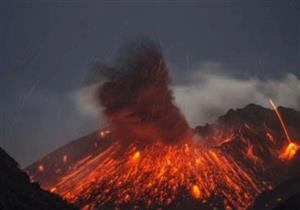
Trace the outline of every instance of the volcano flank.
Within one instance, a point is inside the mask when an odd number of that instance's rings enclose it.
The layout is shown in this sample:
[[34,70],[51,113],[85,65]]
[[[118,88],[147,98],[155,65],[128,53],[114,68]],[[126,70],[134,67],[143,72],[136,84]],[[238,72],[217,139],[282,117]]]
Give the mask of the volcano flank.
[[[125,154],[121,158],[114,155],[118,149],[118,143],[107,130],[100,130],[94,133],[71,142],[30,166],[26,170],[33,180],[39,181],[43,187],[59,194],[68,200],[83,208],[90,209],[112,209],[116,208],[125,209],[156,209],[160,207],[164,209],[211,209],[215,207],[219,209],[231,208],[236,209],[250,209],[256,197],[263,192],[272,192],[272,189],[284,181],[300,175],[299,164],[300,158],[298,154],[291,160],[284,161],[279,159],[278,155],[287,144],[284,135],[273,111],[256,105],[249,105],[242,109],[228,111],[226,115],[219,118],[214,124],[196,127],[193,132],[199,135],[204,142],[211,140],[208,145],[199,149],[198,143],[192,144],[174,145],[153,143],[142,149],[134,145],[130,146]],[[299,133],[300,113],[286,108],[279,108],[293,137],[299,139]],[[294,193],[299,191],[281,194],[275,197],[263,199],[259,201],[261,207],[269,203],[269,207],[264,209],[271,209],[278,204],[277,198],[282,202]],[[40,166],[43,166],[44,170],[40,172]],[[68,160],[64,161],[66,155]],[[236,196],[241,196],[238,200]]]

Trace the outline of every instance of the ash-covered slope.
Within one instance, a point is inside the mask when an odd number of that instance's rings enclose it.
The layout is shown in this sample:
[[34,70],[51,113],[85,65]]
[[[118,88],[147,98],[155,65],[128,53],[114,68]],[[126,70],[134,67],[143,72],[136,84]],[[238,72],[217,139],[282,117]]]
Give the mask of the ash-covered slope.
[[[187,170],[191,170],[191,174],[200,173],[199,178],[204,177],[196,187],[196,199],[192,197],[188,188],[184,188],[177,193],[166,206],[151,204],[150,208],[177,209],[210,209],[214,208],[223,209],[227,207],[234,207],[242,209],[251,204],[258,195],[265,191],[271,191],[282,182],[292,177],[300,175],[299,161],[300,157],[298,151],[292,160],[282,160],[278,157],[288,143],[285,137],[279,122],[273,110],[252,104],[242,109],[231,110],[217,120],[215,124],[196,127],[194,132],[200,135],[200,143],[206,145],[209,149],[204,151],[196,152],[202,159],[204,165],[193,171],[197,164],[197,159],[193,162],[186,163]],[[111,209],[116,207],[114,201],[127,200],[126,193],[122,199],[114,197],[118,188],[109,195],[105,195],[105,200],[111,196],[111,202],[102,203],[96,200],[104,197],[100,194],[105,194],[103,189],[97,185],[97,181],[104,178],[105,174],[118,169],[103,163],[102,159],[106,160],[106,154],[110,154],[108,148],[114,152],[113,142],[108,131],[101,131],[72,142],[48,155],[44,158],[30,166],[26,170],[34,180],[39,181],[44,188],[63,191],[65,186],[78,185],[78,179],[85,183],[89,175],[101,174],[94,177],[91,182],[87,182],[91,186],[84,189],[84,196],[80,184],[74,192],[79,194],[78,198],[71,197],[72,201],[79,205],[88,209]],[[300,144],[300,113],[291,109],[280,107],[279,109],[283,116],[291,137],[295,143]],[[131,209],[137,206],[141,209],[148,207],[143,200],[136,200],[132,197],[130,202],[117,205],[122,209]],[[136,152],[132,159],[143,159],[146,152],[142,151],[142,157]],[[111,189],[116,186],[108,182],[104,189]],[[246,200],[234,203],[237,195]],[[170,158],[181,161],[180,157],[171,154]],[[184,162],[179,165],[175,162],[171,162],[175,167],[184,165]],[[168,195],[164,194],[161,200],[168,200]],[[200,194],[205,192],[205,188],[211,191],[206,195]],[[185,155],[187,151],[183,150],[176,153]],[[117,178],[113,176],[105,178],[108,180]],[[123,187],[127,190],[131,190],[121,184],[119,190]],[[113,159],[108,159],[107,163],[115,162]],[[156,159],[156,154],[148,153]],[[187,149],[194,151],[193,146]],[[201,195],[206,198],[201,200]],[[119,172],[117,176],[123,176]],[[62,192],[66,197],[70,196]],[[139,177],[139,173],[134,175]],[[131,171],[128,175],[132,175]]]
[[55,209],[60,210],[73,210],[78,209],[63,200],[57,195],[48,192],[40,188],[40,186],[36,183],[30,183],[28,175],[24,172],[19,169],[17,162],[13,159],[0,147],[0,209],[3,210],[51,210]]

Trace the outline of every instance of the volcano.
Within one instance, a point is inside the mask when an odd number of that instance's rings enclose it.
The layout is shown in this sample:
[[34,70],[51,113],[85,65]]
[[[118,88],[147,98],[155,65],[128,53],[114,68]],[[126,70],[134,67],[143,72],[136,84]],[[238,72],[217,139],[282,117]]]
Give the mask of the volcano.
[[79,209],[61,199],[59,196],[42,189],[40,187],[38,183],[30,183],[29,178],[26,173],[19,169],[17,162],[12,158],[0,147],[0,168],[1,166],[0,175],[0,209],[3,210],[42,210],[40,209],[49,210],[55,209],[68,210],[74,210]]
[[[242,109],[231,110],[212,124],[190,128],[186,120],[174,103],[167,66],[165,62],[159,45],[153,42],[145,41],[129,47],[115,65],[95,64],[93,68],[91,78],[96,81],[97,91],[95,98],[101,106],[109,127],[72,142],[43,158],[26,169],[32,180],[40,182],[45,189],[58,194],[68,201],[84,209],[198,209],[249,209],[261,193],[271,190],[283,181],[299,174],[299,166],[300,113],[286,108],[279,108],[270,100],[271,110],[252,104]],[[98,81],[96,75],[100,75]]]
[[[130,142],[125,151],[122,145],[114,137],[110,128],[103,129],[69,143],[48,155],[26,168],[26,170],[32,181],[38,181],[42,187],[60,195],[70,202],[84,209],[247,209],[271,209],[299,192],[299,188],[289,191],[289,187],[282,193],[271,193],[285,183],[298,183],[294,177],[300,177],[300,156],[297,150],[300,137],[300,112],[288,108],[280,107],[277,110],[284,121],[284,124],[295,147],[289,149],[291,142],[288,141],[274,110],[251,104],[241,109],[230,110],[218,119],[215,123],[197,127],[193,129],[194,141],[171,144],[164,142],[154,142],[144,145],[139,142]],[[281,154],[289,153],[286,157]]]

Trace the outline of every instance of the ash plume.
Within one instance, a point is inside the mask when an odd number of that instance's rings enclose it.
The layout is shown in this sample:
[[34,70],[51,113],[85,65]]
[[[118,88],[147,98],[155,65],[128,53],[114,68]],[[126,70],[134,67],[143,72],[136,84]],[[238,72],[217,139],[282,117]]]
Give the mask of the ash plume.
[[170,81],[167,67],[162,54],[160,46],[157,43],[147,40],[128,46],[123,50],[118,63],[112,66],[101,64],[94,65],[93,71],[100,75],[105,77],[105,81],[100,84],[97,93],[97,98],[103,107],[103,111],[107,119],[116,138],[128,143],[134,141],[144,142],[161,141],[168,143],[175,143],[185,140],[190,134],[190,129],[185,119],[173,102],[173,94],[169,87]]

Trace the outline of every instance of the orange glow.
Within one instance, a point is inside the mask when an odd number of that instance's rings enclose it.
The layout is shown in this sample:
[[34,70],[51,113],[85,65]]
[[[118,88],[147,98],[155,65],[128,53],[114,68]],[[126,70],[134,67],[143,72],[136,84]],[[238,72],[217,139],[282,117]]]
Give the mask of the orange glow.
[[194,198],[199,199],[201,196],[201,194],[198,186],[196,185],[194,185],[192,190],[192,194]]
[[270,99],[269,101],[275,112],[279,120],[284,131],[286,137],[289,143],[290,141],[291,143],[291,140],[286,127],[283,119],[280,112],[279,111],[277,107],[274,102]]
[[56,187],[54,187],[50,189],[50,192],[55,192],[56,191]]
[[284,150],[279,156],[279,159],[284,160],[289,160],[293,159],[297,152],[300,148],[300,146],[294,143],[289,143],[287,147]]
[[39,172],[43,172],[44,171],[44,167],[41,163],[40,166],[39,164],[37,169]]
[[134,159],[132,160],[136,160],[139,159],[141,154],[140,153],[138,150],[137,152],[135,152],[132,158]]

